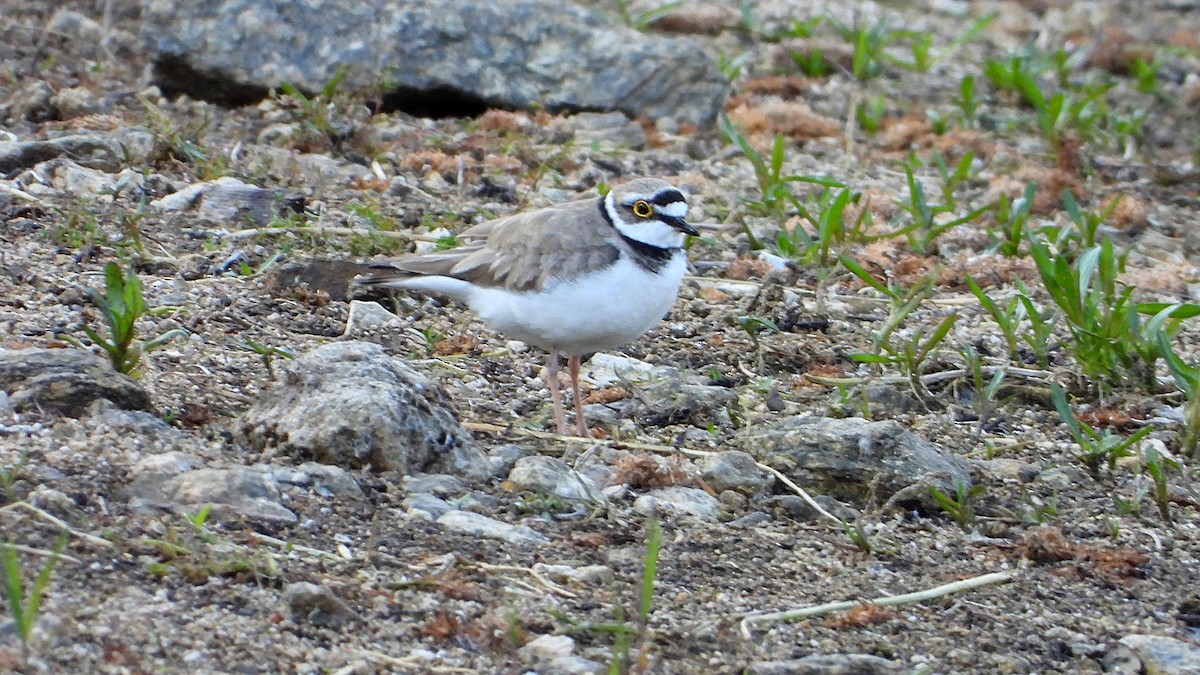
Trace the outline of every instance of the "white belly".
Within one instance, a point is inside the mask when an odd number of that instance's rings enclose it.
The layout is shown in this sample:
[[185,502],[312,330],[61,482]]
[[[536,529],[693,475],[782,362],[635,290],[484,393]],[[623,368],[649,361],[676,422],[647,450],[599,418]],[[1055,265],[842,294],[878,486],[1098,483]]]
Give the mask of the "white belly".
[[520,340],[546,350],[569,354],[579,354],[608,350],[631,342],[661,320],[674,304],[686,266],[686,255],[681,252],[656,273],[647,272],[625,256],[601,272],[569,282],[557,282],[547,290],[530,293],[514,293],[497,289],[475,289],[467,300],[477,315],[507,337]]

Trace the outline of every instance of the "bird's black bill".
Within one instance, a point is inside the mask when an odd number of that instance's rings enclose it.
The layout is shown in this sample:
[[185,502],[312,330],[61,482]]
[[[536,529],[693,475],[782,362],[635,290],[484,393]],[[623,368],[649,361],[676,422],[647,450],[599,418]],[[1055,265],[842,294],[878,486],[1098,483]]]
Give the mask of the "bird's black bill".
[[659,219],[674,228],[691,236],[699,236],[699,231],[693,226],[681,218],[670,216],[660,215]]

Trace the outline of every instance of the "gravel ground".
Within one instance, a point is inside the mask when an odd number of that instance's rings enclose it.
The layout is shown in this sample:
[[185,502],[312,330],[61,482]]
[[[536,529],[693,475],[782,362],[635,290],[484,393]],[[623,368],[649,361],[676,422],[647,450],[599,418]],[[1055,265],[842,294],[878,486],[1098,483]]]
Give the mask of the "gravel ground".
[[[893,661],[898,672],[1096,672],[1120,666],[1116,640],[1139,633],[1195,642],[1200,514],[1186,468],[1169,476],[1169,523],[1158,511],[1140,455],[1111,471],[1089,472],[1049,397],[1048,380],[1074,385],[1090,423],[1124,434],[1154,419],[1153,447],[1178,452],[1169,389],[1120,388],[1101,402],[1087,395],[1068,347],[1055,349],[1039,375],[1010,375],[998,409],[982,423],[974,385],[965,376],[938,381],[920,396],[849,356],[870,351],[889,309],[880,295],[835,265],[779,264],[774,236],[800,219],[767,215],[747,202],[763,198],[751,163],[718,133],[665,123],[598,125],[592,119],[495,110],[475,119],[421,119],[398,112],[373,114],[349,92],[334,108],[355,133],[340,139],[291,131],[281,160],[260,145],[264,129],[304,118],[303,106],[282,97],[237,110],[157,95],[137,46],[137,4],[8,0],[0,4],[0,95],[6,130],[20,140],[144,127],[155,141],[144,162],[128,165],[141,187],[106,195],[57,160],[5,175],[37,202],[0,191],[0,347],[65,347],[102,319],[83,289],[103,286],[103,265],[115,260],[135,267],[157,312],[137,324],[141,335],[188,331],[148,357],[140,378],[158,419],[111,409],[77,417],[20,409],[0,426],[0,528],[32,580],[65,521],[74,533],[56,566],[25,659],[13,626],[0,623],[0,672],[562,672],[617,661],[617,625],[634,628],[630,672],[834,672],[829,661],[774,671],[763,663],[834,655],[864,672],[892,672],[869,656]],[[603,441],[641,457],[665,457],[662,446],[701,453],[740,449],[755,430],[798,415],[889,419],[972,464],[977,489],[963,518],[869,493],[850,508],[870,550],[833,523],[798,508],[781,482],[771,495],[728,496],[716,520],[664,517],[652,607],[643,626],[638,615],[650,520],[632,506],[644,483],[596,508],[578,510],[498,480],[451,492],[461,509],[528,526],[549,541],[533,546],[459,533],[411,514],[404,500],[415,491],[402,474],[351,469],[361,496],[294,490],[283,497],[295,523],[223,516],[197,527],[181,515],[131,501],[132,477],[149,458],[184,452],[211,466],[296,465],[305,460],[249,450],[234,433],[238,416],[278,381],[282,355],[265,361],[248,342],[299,353],[342,338],[350,309],[346,300],[277,282],[282,262],[314,256],[357,261],[405,249],[411,241],[293,229],[251,236],[247,222],[212,223],[140,205],[221,174],[304,197],[304,212],[283,223],[291,227],[366,227],[435,236],[490,218],[580,195],[620,176],[655,175],[683,184],[692,195],[693,218],[718,228],[689,249],[693,270],[670,317],[622,353],[650,364],[675,367],[737,395],[726,415],[619,419]],[[1090,2],[849,2],[828,9],[770,0],[754,4],[755,31],[721,3],[690,3],[651,29],[690,33],[742,67],[726,111],[763,153],[778,132],[787,140],[783,175],[830,175],[863,194],[878,233],[887,230],[908,193],[904,158],[976,153],[977,169],[957,193],[959,216],[1037,182],[1033,227],[1067,225],[1058,195],[1066,187],[1092,212],[1122,196],[1102,232],[1130,254],[1123,277],[1144,301],[1195,302],[1200,79],[1200,10],[1188,3]],[[365,335],[433,379],[485,451],[511,445],[574,463],[603,449],[538,433],[553,426],[538,353],[506,341],[453,305],[416,296],[395,300],[401,324]],[[994,364],[1006,363],[1000,332],[966,288],[968,273],[999,299],[1023,282],[1046,304],[1032,260],[996,254],[986,215],[946,233],[919,254],[903,236],[842,245],[839,250],[879,277],[907,287],[933,271],[935,290],[901,327],[902,337],[959,317],[926,373],[960,369],[968,345]],[[1068,132],[1055,153],[1039,133],[1032,113],[981,76],[984,59],[1068,47],[1075,77],[1110,77],[1109,113],[1145,117],[1138,135],[1082,139]],[[855,80],[852,47],[831,27],[835,21],[929,32],[937,54],[991,12],[997,19],[925,74],[885,62],[878,77]],[[1011,581],[895,608],[871,604],[792,622],[741,623],[748,613],[897,595],[996,572],[1011,573]],[[974,129],[955,123],[940,135],[929,117],[954,115],[961,79],[976,73],[981,101]],[[355,180],[320,184],[310,180],[318,155],[360,172]],[[817,47],[834,66],[831,75],[807,76],[791,56]],[[51,17],[61,6],[101,22],[103,41]],[[311,612],[289,592],[317,583],[340,599]],[[1132,67],[1140,53],[1159,60],[1153,91],[1140,91]],[[811,16],[829,16],[812,38],[768,36]],[[1177,347],[1189,359],[1200,347],[1195,323],[1184,323]],[[879,132],[867,134],[854,109],[882,105]],[[916,172],[937,202],[942,179],[928,160]],[[28,103],[43,86],[56,95],[48,115]],[[562,635],[572,637],[574,660],[550,657]],[[745,316],[767,319],[780,330],[746,331]],[[597,402],[627,397],[609,386],[591,392]],[[387,181],[372,176],[368,157],[378,157]],[[854,378],[838,388],[810,378]],[[587,3],[616,14],[618,3]]]

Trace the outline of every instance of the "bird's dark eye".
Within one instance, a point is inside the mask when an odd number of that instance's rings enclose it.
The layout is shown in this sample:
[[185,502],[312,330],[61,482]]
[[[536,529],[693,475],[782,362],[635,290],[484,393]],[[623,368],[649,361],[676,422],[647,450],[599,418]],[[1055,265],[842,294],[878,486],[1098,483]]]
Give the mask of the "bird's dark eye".
[[632,207],[633,213],[637,216],[643,218],[647,218],[653,215],[654,210],[651,204],[644,200],[635,201]]

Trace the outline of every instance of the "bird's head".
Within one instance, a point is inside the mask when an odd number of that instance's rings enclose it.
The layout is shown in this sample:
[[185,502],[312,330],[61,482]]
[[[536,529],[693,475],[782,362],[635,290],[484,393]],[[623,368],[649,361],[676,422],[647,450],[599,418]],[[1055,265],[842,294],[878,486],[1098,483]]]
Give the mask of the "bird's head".
[[686,221],[688,205],[682,192],[671,184],[658,179],[642,178],[616,186],[604,197],[604,207],[613,225],[626,237],[651,246],[664,249],[681,248],[687,235],[698,236],[698,231]]

